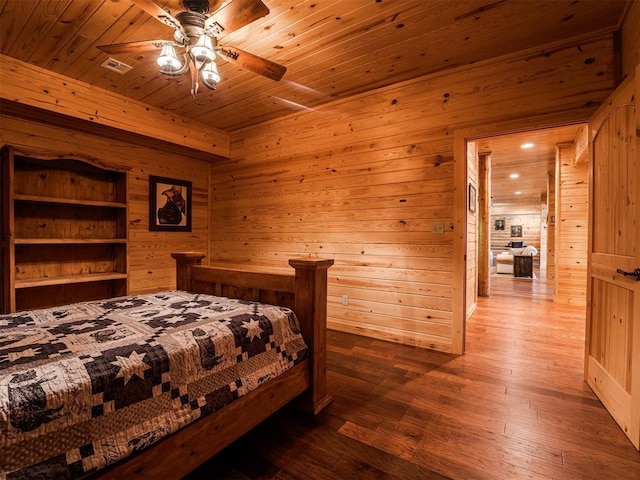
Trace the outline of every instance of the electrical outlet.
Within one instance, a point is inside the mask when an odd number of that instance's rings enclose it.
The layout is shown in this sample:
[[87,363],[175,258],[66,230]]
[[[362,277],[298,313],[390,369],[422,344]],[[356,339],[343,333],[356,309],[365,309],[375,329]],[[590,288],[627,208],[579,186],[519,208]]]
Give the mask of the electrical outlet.
[[444,224],[441,222],[437,222],[432,224],[432,233],[443,234],[444,234]]
[[343,295],[342,298],[342,303],[344,306],[348,306],[349,304],[349,299],[348,295]]

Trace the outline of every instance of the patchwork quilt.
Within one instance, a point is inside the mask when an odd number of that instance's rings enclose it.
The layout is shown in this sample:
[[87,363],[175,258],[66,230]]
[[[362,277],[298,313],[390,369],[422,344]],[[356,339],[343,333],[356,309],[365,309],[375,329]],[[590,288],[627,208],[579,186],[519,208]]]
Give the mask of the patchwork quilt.
[[306,357],[308,353],[293,312],[287,308],[180,291],[171,291],[154,294],[131,296],[0,316],[0,479],[73,478],[104,467],[128,456],[201,417],[213,412],[282,373]]

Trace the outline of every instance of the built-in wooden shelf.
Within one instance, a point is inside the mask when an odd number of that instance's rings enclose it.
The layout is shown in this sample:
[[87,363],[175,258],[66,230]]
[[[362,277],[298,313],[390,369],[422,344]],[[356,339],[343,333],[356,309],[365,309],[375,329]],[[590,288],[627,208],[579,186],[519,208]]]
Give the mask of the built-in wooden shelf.
[[16,245],[69,245],[92,244],[126,244],[128,239],[119,238],[99,239],[91,238],[87,239],[73,238],[19,238],[14,240]]
[[57,154],[40,157],[21,155],[9,147],[2,148],[1,193],[5,210],[2,220],[2,265],[0,311],[6,313],[124,295],[128,293],[127,172],[110,170],[90,159],[81,160],[60,158]]
[[127,207],[126,203],[115,202],[97,201],[80,199],[64,198],[48,196],[40,196],[19,194],[15,194],[13,198],[17,201],[21,201],[39,203],[43,203],[67,205],[72,205],[97,207],[121,208],[126,209]]
[[127,273],[92,273],[90,274],[75,275],[56,277],[52,277],[29,279],[21,279],[15,281],[15,289],[56,285],[60,285],[96,282],[101,281],[127,279]]

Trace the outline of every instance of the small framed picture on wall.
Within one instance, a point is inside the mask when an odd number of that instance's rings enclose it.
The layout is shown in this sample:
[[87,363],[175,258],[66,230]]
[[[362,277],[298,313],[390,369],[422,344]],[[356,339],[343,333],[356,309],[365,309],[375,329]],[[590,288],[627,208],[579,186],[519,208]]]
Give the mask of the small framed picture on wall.
[[510,236],[513,237],[522,237],[522,225],[512,225],[510,228]]
[[497,219],[499,220],[495,220],[495,230],[500,231],[504,231],[505,229],[505,220],[503,219]]
[[161,231],[192,232],[192,183],[188,181],[172,179],[163,177],[149,176],[149,231]]
[[475,187],[471,184],[469,184],[469,193],[468,197],[469,201],[469,211],[474,212],[476,211],[476,204],[477,200],[476,195],[476,191]]

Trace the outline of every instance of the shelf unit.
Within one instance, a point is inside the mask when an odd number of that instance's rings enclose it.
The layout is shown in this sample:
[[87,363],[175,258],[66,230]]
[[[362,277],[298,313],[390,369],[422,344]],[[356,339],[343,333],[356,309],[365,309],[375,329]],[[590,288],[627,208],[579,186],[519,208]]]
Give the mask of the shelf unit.
[[1,260],[3,269],[1,310],[5,313],[123,295],[128,294],[127,176],[126,172],[106,169],[88,160],[62,159],[55,155],[44,157],[22,155],[5,146],[2,150],[2,197],[3,203]]

